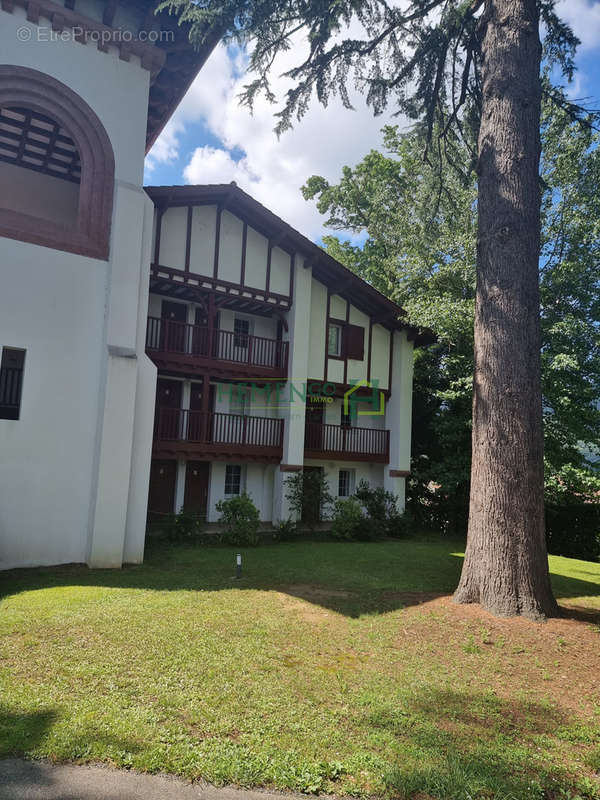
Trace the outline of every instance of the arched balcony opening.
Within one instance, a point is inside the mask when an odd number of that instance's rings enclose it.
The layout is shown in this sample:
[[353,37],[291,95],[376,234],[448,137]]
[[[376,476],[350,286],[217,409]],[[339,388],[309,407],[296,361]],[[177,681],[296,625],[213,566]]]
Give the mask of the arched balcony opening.
[[81,164],[77,146],[68,132],[54,119],[31,109],[17,106],[0,108],[0,207],[43,219],[74,231],[77,226],[81,176]]
[[98,117],[82,98],[65,85],[45,74],[32,69],[0,64],[0,235],[52,248],[107,260],[109,254],[110,232],[114,185],[114,156],[108,136]]

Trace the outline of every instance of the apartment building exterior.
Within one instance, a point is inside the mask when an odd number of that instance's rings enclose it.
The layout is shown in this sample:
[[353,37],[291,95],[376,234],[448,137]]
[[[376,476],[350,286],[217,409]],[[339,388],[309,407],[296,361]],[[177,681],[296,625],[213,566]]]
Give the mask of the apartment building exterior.
[[0,7],[0,452],[0,568],[82,562],[94,567],[114,567],[142,561],[148,513],[168,513],[187,507],[215,521],[217,500],[246,490],[254,499],[265,522],[288,519],[285,479],[299,469],[323,468],[335,495],[346,495],[362,477],[403,497],[410,452],[412,349],[420,334],[403,323],[399,309],[234,185],[142,188],[144,158],[217,41],[215,34],[199,52],[189,45],[187,28],[146,0],[11,0]]
[[146,351],[158,369],[152,464],[148,510],[152,518],[185,508],[216,522],[218,501],[246,491],[258,507],[262,521],[276,523],[290,516],[285,479],[302,469],[322,469],[334,497],[348,496],[361,479],[394,492],[404,506],[405,483],[410,467],[413,346],[424,341],[419,332],[402,321],[403,311],[234,184],[146,188],[155,206]]

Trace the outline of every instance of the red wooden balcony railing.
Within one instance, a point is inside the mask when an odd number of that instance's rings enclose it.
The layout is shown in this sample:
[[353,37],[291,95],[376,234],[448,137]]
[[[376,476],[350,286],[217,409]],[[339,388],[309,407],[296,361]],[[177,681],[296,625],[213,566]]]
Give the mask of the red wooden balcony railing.
[[155,422],[155,441],[170,442],[181,441],[214,445],[238,445],[254,448],[281,448],[283,443],[283,419],[238,415],[215,412],[192,411],[185,409],[173,409],[162,407],[157,410]]
[[305,428],[305,456],[320,457],[342,460],[359,460],[388,463],[389,459],[389,430],[358,427],[353,427],[307,422]]
[[271,369],[283,372],[287,372],[288,342],[247,334],[241,334],[230,331],[155,317],[148,317],[146,344],[147,350],[162,353],[176,354],[182,356],[224,361],[256,367]]

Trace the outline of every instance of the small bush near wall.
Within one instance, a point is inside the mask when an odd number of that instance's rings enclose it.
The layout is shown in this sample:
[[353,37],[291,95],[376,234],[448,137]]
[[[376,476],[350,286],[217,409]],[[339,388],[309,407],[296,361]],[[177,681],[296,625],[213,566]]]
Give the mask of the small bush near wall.
[[246,545],[254,546],[258,544],[259,512],[249,495],[245,492],[226,500],[222,500],[217,503],[216,509],[220,516],[218,522],[225,528],[220,540],[226,544],[240,546]]
[[340,540],[354,540],[368,538],[376,538],[370,535],[371,527],[365,517],[360,502],[354,497],[343,498],[335,501],[330,535],[334,538]]
[[321,519],[328,517],[333,501],[323,470],[317,469],[299,471],[285,480],[286,492],[286,497],[289,502],[290,509],[295,517],[303,522],[309,530],[313,531]]
[[277,542],[286,541],[292,541],[298,538],[301,534],[301,530],[297,523],[291,519],[281,521],[275,527],[272,536],[273,540]]
[[355,497],[365,509],[369,526],[373,531],[373,538],[384,536],[396,536],[405,535],[407,524],[405,517],[398,509],[398,497],[382,487],[371,488],[366,481],[361,481],[356,489]]
[[156,526],[168,540],[173,542],[194,540],[199,542],[202,540],[203,528],[203,521],[196,514],[182,509],[179,513],[167,514]]
[[398,508],[398,498],[392,493],[387,491],[382,487],[373,488],[365,481],[360,482],[354,495],[335,501],[330,533],[332,537],[341,540],[357,540],[368,541],[388,537],[402,537],[410,531],[411,523],[407,516],[401,513]]

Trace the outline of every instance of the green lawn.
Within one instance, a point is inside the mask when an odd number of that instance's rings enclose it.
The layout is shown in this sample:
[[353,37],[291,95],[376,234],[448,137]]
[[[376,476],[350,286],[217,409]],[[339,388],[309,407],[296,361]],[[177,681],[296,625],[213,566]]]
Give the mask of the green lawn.
[[164,771],[212,781],[344,794],[429,798],[600,798],[600,564],[551,557],[554,587],[570,617],[540,625],[521,620],[496,620],[475,607],[458,607],[442,596],[454,589],[462,562],[462,543],[433,538],[381,543],[288,543],[245,550],[243,579],[233,580],[235,548],[178,547],[150,551],[145,565],[117,571],[93,571],[75,567],[16,571],[0,576],[0,756],[19,754],[63,760],[98,760],[149,771]]

